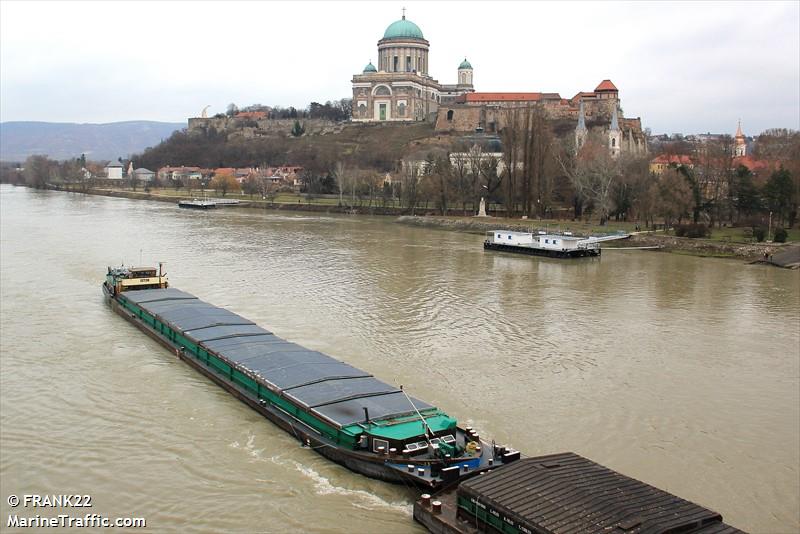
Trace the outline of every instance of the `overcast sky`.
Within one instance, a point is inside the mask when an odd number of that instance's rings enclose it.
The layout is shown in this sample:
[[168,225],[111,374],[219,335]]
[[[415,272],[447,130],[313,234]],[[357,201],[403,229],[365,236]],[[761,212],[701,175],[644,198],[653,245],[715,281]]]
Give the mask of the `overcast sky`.
[[654,132],[733,132],[740,117],[746,134],[752,135],[771,127],[800,128],[800,2],[670,2],[666,3],[556,2],[412,2],[404,0],[375,2],[42,2],[0,1],[0,121],[108,122],[128,120],[184,121],[211,104],[210,113],[223,112],[229,102],[304,107],[310,102],[351,97],[350,79],[371,60],[377,64],[377,43],[388,24],[400,18],[402,6],[430,42],[430,74],[442,83],[455,83],[458,64],[466,57],[474,66],[474,81],[477,91],[554,91],[569,99],[580,90],[591,91],[605,77],[618,86],[625,116],[639,117]]

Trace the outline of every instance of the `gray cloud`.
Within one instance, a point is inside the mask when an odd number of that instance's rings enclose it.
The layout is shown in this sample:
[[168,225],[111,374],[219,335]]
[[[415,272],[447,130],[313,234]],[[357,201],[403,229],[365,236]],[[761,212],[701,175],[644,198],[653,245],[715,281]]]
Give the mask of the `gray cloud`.
[[[348,97],[351,75],[376,58],[376,44],[386,26],[399,17],[401,4],[356,2],[324,3],[300,2],[62,2],[1,2],[0,7],[0,119],[96,122],[139,119],[183,121],[211,103],[213,112],[222,111],[229,102],[305,106],[309,102]],[[442,82],[454,82],[458,63],[467,56],[475,67],[475,81],[478,91],[555,91],[566,97],[594,88],[601,79],[610,78],[620,89],[623,107],[627,116],[639,116],[654,132],[732,132],[739,117],[751,135],[770,127],[800,128],[800,2],[555,3],[539,2],[408,2],[408,18],[418,23],[431,45],[431,73]]]

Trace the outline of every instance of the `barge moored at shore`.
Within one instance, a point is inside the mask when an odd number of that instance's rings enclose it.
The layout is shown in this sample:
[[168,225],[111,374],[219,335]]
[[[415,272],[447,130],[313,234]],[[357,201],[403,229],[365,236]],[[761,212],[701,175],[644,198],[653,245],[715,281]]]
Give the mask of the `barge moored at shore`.
[[109,268],[102,290],[113,309],[192,366],[315,451],[361,474],[386,481],[410,483],[431,488],[456,481],[463,475],[519,460],[520,453],[482,441],[474,429],[459,427],[455,419],[431,404],[408,396],[404,391],[379,380],[369,373],[326,355],[289,342],[230,311],[209,304],[188,293],[170,287],[160,270],[144,268]]
[[180,208],[193,209],[197,209],[201,210],[214,209],[217,207],[217,203],[213,201],[204,199],[203,200],[197,199],[191,200],[182,200],[177,203]]
[[629,238],[630,234],[622,234],[598,237],[578,237],[567,234],[550,234],[541,232],[537,234],[503,230],[494,230],[487,233],[487,237],[484,243],[484,249],[558,258],[573,258],[599,256],[601,253],[600,242]]

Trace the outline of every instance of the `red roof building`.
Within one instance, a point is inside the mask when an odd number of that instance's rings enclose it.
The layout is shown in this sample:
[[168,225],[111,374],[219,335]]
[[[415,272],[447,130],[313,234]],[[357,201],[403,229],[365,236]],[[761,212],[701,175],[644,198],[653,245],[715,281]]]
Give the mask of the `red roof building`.
[[485,93],[468,93],[464,95],[465,101],[470,102],[533,102],[541,100],[543,94],[539,92],[533,92],[529,93],[523,92],[487,92]]
[[665,169],[671,166],[685,166],[689,168],[694,168],[694,161],[689,155],[662,154],[650,160],[649,167],[650,172],[657,175],[661,175]]
[[609,79],[605,79],[595,88],[595,92],[600,92],[609,91],[618,92],[617,88]]

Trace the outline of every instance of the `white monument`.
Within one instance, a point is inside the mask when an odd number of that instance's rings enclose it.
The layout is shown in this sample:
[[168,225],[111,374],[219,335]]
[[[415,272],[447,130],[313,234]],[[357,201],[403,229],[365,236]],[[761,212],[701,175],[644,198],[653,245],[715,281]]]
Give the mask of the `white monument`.
[[479,208],[479,213],[475,216],[478,217],[488,217],[486,210],[485,200],[482,196],[481,198]]

